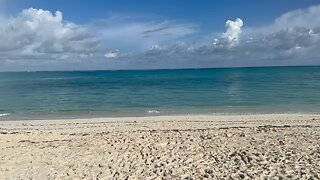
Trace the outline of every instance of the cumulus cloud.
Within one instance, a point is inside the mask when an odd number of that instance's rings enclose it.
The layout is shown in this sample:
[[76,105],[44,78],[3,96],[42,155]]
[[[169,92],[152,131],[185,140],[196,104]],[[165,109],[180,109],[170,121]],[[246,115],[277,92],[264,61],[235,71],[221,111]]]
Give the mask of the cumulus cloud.
[[100,42],[96,37],[91,35],[87,29],[70,22],[63,21],[62,13],[58,11],[53,14],[49,11],[31,8],[22,11],[17,17],[8,19],[0,28],[0,54],[1,56],[0,61],[7,61],[9,62],[18,60],[22,61],[39,59],[46,60],[67,60],[85,57],[92,57],[96,52],[100,51]]
[[230,46],[234,46],[234,45],[238,44],[240,35],[242,31],[241,30],[241,29],[243,25],[243,21],[239,18],[238,17],[235,21],[229,20],[226,23],[227,30],[226,31],[223,35],[224,39],[225,37],[226,39],[230,45]]

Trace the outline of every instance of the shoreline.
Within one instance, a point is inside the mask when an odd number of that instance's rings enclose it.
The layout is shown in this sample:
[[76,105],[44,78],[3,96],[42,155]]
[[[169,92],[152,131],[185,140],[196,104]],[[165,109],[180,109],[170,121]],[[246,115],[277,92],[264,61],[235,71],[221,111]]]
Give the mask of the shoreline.
[[0,113],[0,122],[11,121],[43,121],[70,120],[95,120],[107,119],[105,120],[112,119],[118,119],[125,118],[123,119],[132,118],[141,118],[174,117],[181,117],[186,116],[184,117],[200,116],[204,117],[217,116],[248,116],[255,115],[259,116],[264,115],[299,115],[320,115],[320,111],[318,112],[313,111],[307,112],[308,111],[279,112],[275,112],[269,111],[271,112],[221,112],[199,113],[176,113],[178,114],[170,113],[169,114],[163,113],[151,113],[131,115],[108,115],[86,116],[76,116],[76,115],[68,117],[64,117],[56,116],[58,117],[50,116],[45,117],[43,116],[27,116],[27,118],[23,118],[22,116],[15,116],[15,114],[9,113]]
[[241,118],[239,119],[248,118],[262,118],[260,117],[269,118],[281,118],[290,117],[296,118],[303,117],[304,120],[306,117],[311,118],[311,117],[320,118],[320,113],[311,112],[307,112],[287,113],[288,112],[282,113],[253,113],[249,112],[247,113],[225,113],[191,114],[187,114],[157,115],[135,116],[116,116],[90,117],[76,118],[78,117],[72,118],[53,118],[45,119],[47,118],[23,119],[3,119],[2,120],[0,116],[0,124],[13,124],[21,122],[22,123],[38,123],[40,122],[45,124],[51,122],[78,122],[76,121],[85,122],[115,122],[120,121],[118,122],[135,121],[146,121],[171,120],[180,121],[190,119],[196,119],[199,121],[204,120],[219,121],[219,119],[225,119],[230,120],[234,118]]
[[152,117],[150,118],[157,117],[168,117],[175,116],[173,117],[182,116],[232,116],[255,115],[320,115],[320,111],[314,111],[316,110],[308,111],[250,111],[228,111],[206,112],[181,112],[173,113],[165,112],[158,110],[153,109],[144,112],[146,113],[138,113],[134,112],[130,113],[128,112],[116,114],[104,114],[98,111],[98,112],[91,111],[72,114],[40,114],[34,115],[36,114],[19,114],[7,112],[0,113],[0,122],[7,121],[34,121],[39,120],[43,121],[58,120],[72,120],[93,119],[102,119],[125,118],[141,118]]
[[319,178],[320,170],[320,114],[261,114],[257,115],[200,115],[106,118],[57,120],[0,121],[0,177],[7,179],[69,179],[155,179],[159,178],[170,179],[257,179],[262,178],[281,179],[290,179],[294,178],[305,179],[311,178],[315,179]]

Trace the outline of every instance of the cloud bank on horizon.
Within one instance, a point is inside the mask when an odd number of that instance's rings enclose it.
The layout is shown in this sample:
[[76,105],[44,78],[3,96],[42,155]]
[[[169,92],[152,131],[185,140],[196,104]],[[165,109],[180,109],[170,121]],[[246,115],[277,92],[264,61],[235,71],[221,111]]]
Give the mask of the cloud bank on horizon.
[[0,21],[0,71],[25,70],[63,70],[98,69],[142,69],[175,68],[225,67],[244,66],[295,65],[320,65],[320,18],[320,5],[288,12],[275,19],[273,23],[258,27],[246,27],[245,23],[240,17],[234,20],[226,20],[226,32],[213,32],[213,34],[200,37],[198,24],[173,21],[164,21],[160,22],[152,21],[130,22],[124,17],[113,17],[86,25],[80,25],[63,19],[62,12],[58,11],[54,13],[46,10],[29,8],[24,10],[15,17],[9,17],[1,16]]

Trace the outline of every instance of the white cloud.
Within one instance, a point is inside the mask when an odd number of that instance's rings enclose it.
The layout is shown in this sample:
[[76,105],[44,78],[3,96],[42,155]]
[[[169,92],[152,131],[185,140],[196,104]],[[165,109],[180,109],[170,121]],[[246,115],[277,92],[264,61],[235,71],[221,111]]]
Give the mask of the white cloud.
[[320,5],[316,5],[318,6],[312,6],[305,9],[299,9],[287,12],[283,14],[277,18],[270,24],[266,24],[260,27],[249,27],[245,30],[247,35],[252,36],[264,34],[264,35],[272,33],[276,33],[276,32],[290,28],[301,27],[312,29],[320,26]]
[[316,6],[312,6],[308,8],[304,9],[300,9],[289,12],[288,12],[284,14],[278,18],[276,18],[272,27],[274,30],[278,30],[283,29],[289,27],[297,27],[314,28],[320,25],[320,14],[319,16],[320,10],[320,5]]
[[195,24],[189,23],[180,23],[172,21],[131,21],[125,18],[117,16],[112,18],[101,21],[99,23],[95,23],[92,27],[95,31],[99,33],[106,43],[104,44],[108,48],[114,48],[125,49],[128,51],[144,51],[154,44],[171,44],[179,40],[184,40],[188,37],[198,32]]
[[124,19],[114,18],[110,20],[88,25],[80,25],[64,20],[61,11],[53,14],[49,11],[33,9],[27,9],[21,12],[17,17],[5,18],[0,27],[0,71],[14,70],[95,69],[116,69],[167,68],[187,68],[229,66],[283,65],[309,65],[320,64],[320,10],[320,6],[314,6],[309,8],[288,12],[282,15],[271,24],[267,24],[261,27],[243,27],[244,23],[239,17],[235,21],[227,20],[225,32],[215,32],[211,38],[212,42],[208,41],[204,43],[200,40],[190,43],[189,38],[199,37],[197,26],[192,23],[178,23],[174,21],[128,21]]
[[0,28],[0,54],[1,56],[0,61],[9,61],[34,59],[53,60],[68,60],[86,56],[91,56],[101,49],[100,44],[98,39],[90,34],[86,28],[70,22],[63,21],[62,14],[59,10],[54,14],[47,10],[28,8],[30,9],[23,10],[17,17],[8,19]]
[[111,50],[104,54],[106,55],[104,55],[107,59],[111,59],[119,57],[120,53],[120,50],[118,49],[113,49],[115,50]]
[[[312,21],[305,24],[294,23],[290,26],[281,28],[273,24],[258,28],[250,27],[242,30],[243,21],[239,18],[234,21],[227,21],[226,26],[226,31],[220,36],[216,36],[211,44],[209,43],[200,45],[198,44],[182,44],[162,46],[155,45],[144,54],[131,57],[134,62],[136,58],[140,62],[144,59],[145,64],[142,66],[154,68],[157,66],[163,66],[171,68],[188,67],[190,68],[195,67],[233,66],[291,65],[309,65],[320,64],[320,56],[317,52],[320,48],[320,24],[314,24]],[[289,17],[292,19],[304,19],[309,20],[311,11],[315,19],[320,17],[320,8],[313,7],[306,10],[298,10],[305,13],[289,12],[279,18],[284,22],[284,17]],[[261,33],[261,29],[267,29],[271,27],[274,28],[263,33]],[[319,12],[315,13],[317,9]],[[246,34],[243,36],[242,32]]]
[[243,21],[239,18],[238,17],[235,21],[229,20],[226,23],[227,30],[226,31],[223,35],[224,39],[225,37],[231,47],[236,45],[237,43],[238,45],[240,35],[242,31],[241,30],[241,29],[243,25]]

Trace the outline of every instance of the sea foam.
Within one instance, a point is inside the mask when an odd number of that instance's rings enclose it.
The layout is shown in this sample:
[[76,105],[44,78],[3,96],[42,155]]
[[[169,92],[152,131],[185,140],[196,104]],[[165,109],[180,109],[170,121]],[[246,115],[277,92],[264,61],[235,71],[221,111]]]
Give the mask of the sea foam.
[[0,117],[9,116],[11,114],[9,113],[2,113],[4,114],[0,114]]
[[156,110],[148,110],[147,112],[150,114],[160,114],[160,111]]

